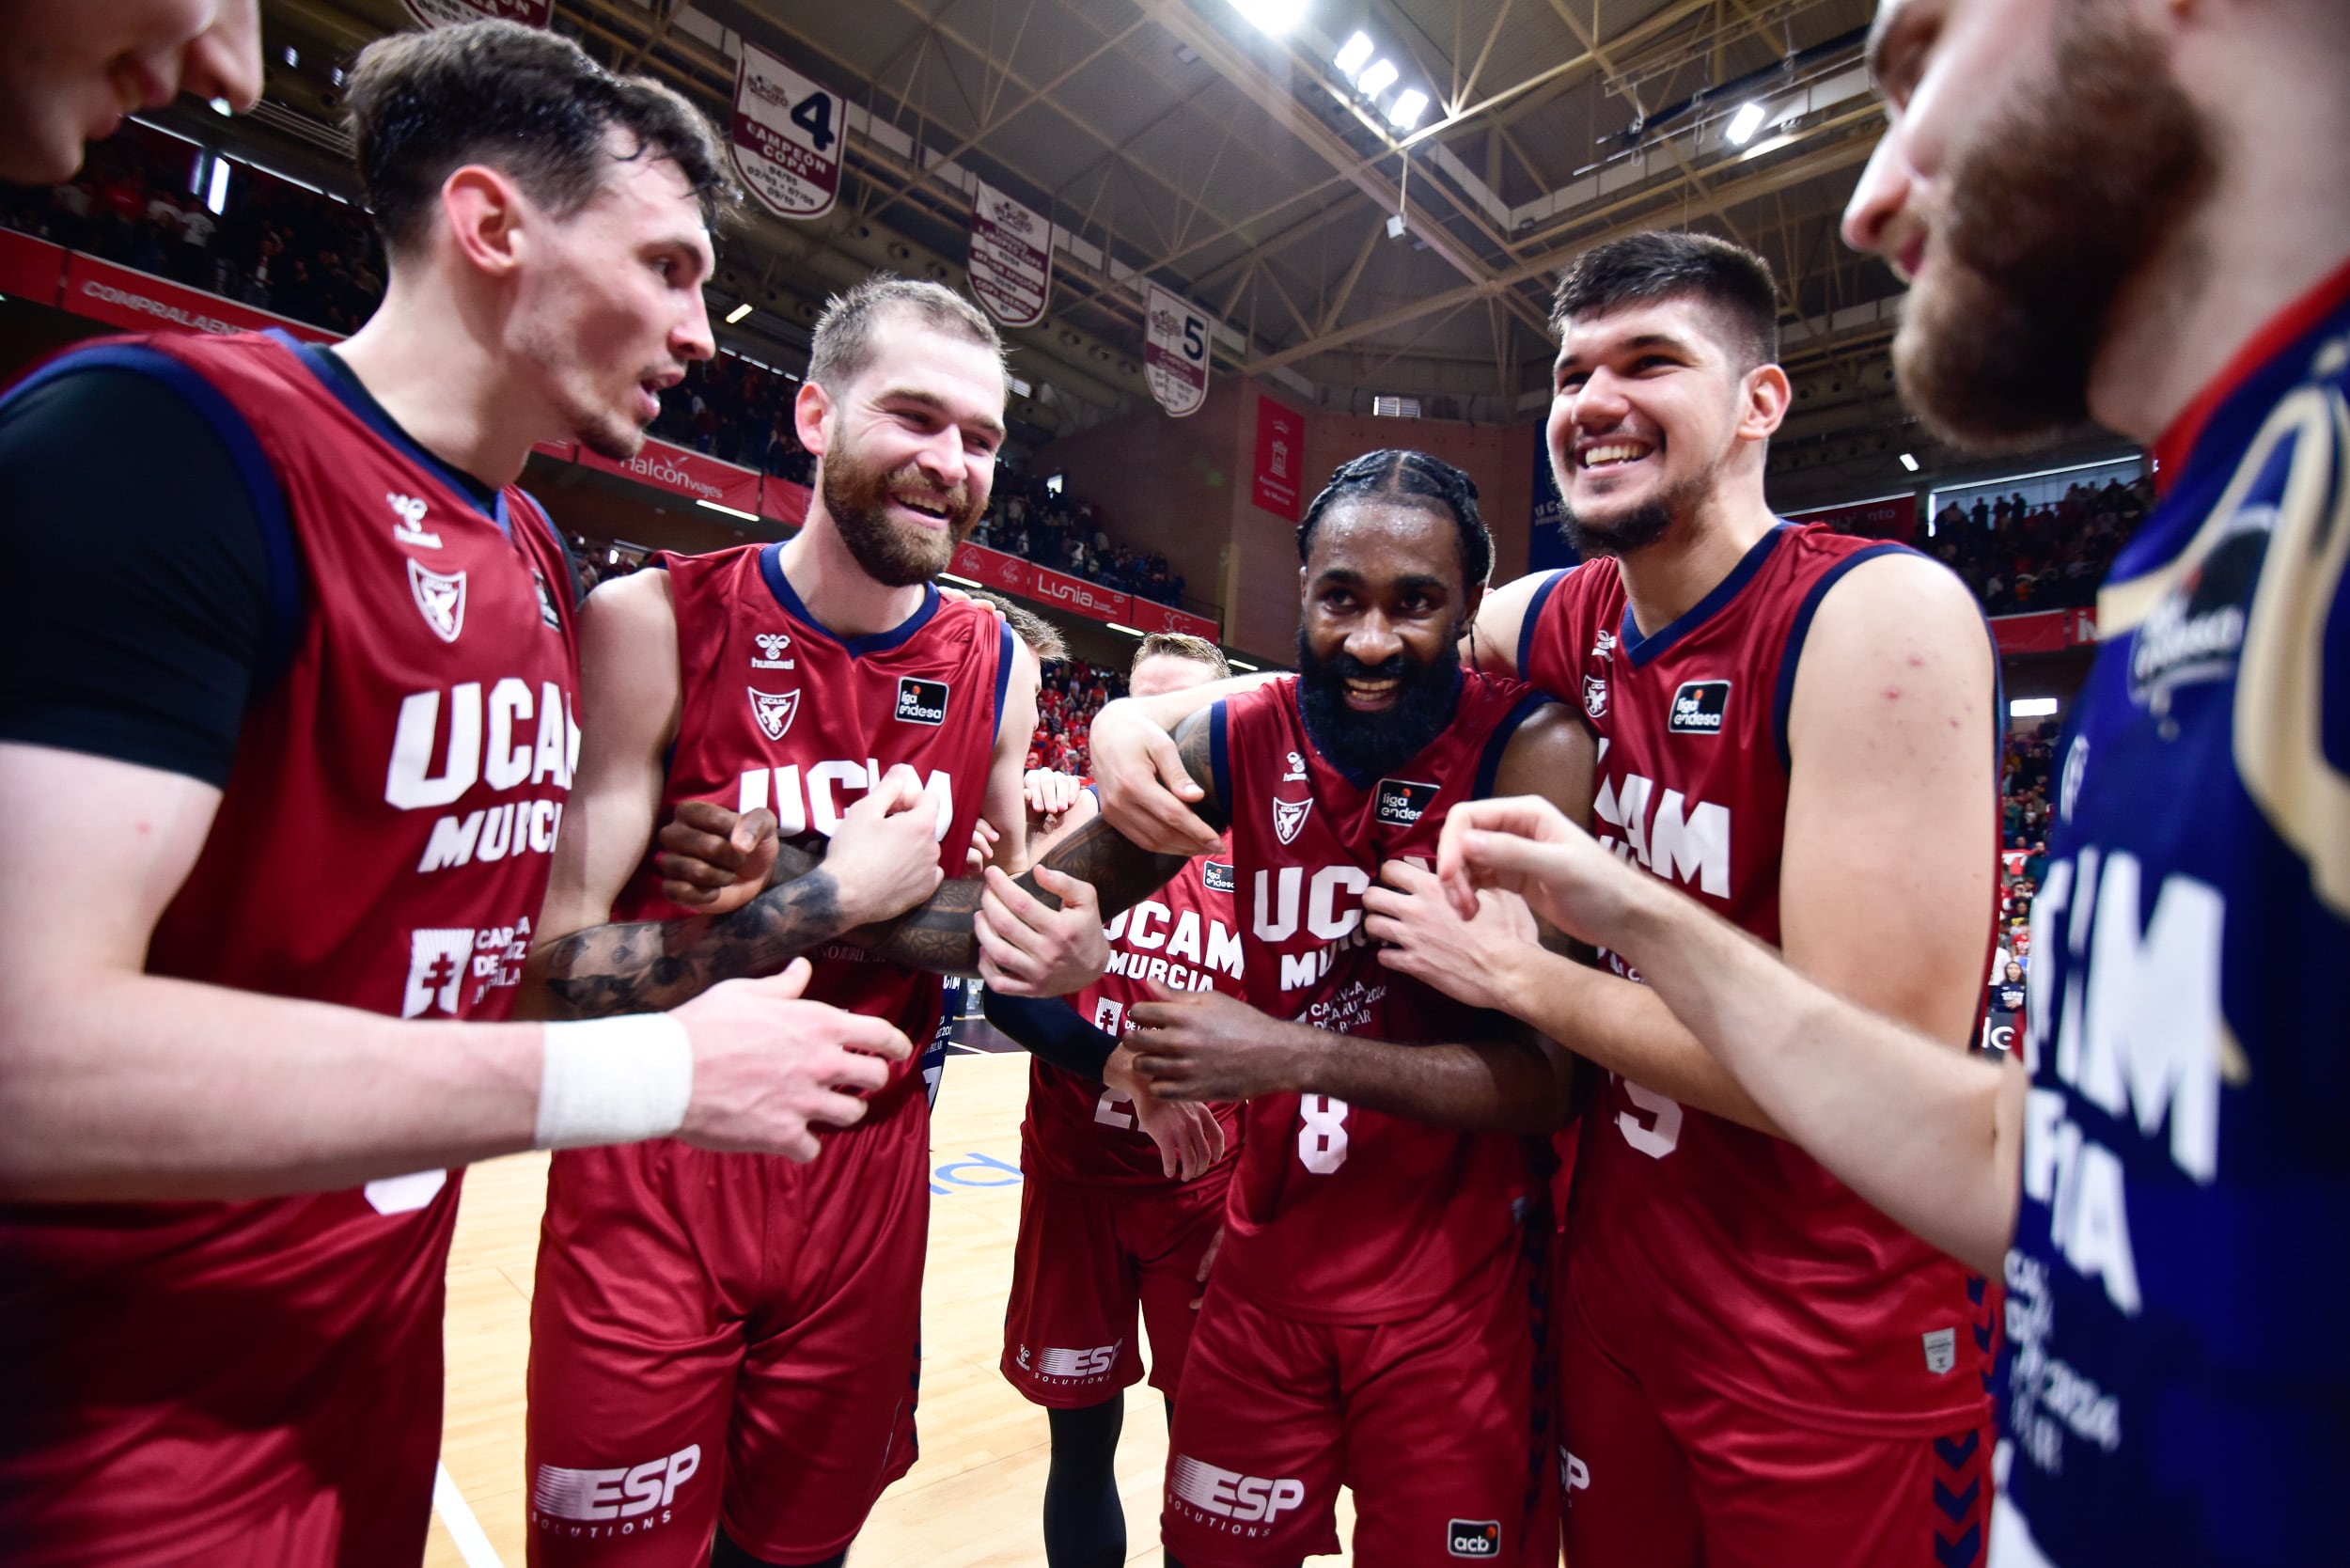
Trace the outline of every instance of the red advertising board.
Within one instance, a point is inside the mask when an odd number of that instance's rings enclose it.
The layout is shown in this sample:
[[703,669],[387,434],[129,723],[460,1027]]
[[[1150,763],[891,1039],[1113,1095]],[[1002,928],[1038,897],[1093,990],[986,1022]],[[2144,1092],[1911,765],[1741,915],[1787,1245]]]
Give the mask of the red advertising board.
[[760,508],[760,474],[655,439],[648,439],[636,457],[619,463],[582,447],[577,459],[585,466],[619,475],[697,500],[705,500],[756,515]]
[[1144,633],[1163,632],[1195,635],[1214,643],[1220,640],[1221,628],[1214,620],[1134,595],[1131,601],[1132,619],[1126,623]]
[[0,229],[0,294],[13,295],[45,306],[55,306],[68,253],[61,247],[29,236]]
[[2002,654],[2041,653],[2061,651],[2072,645],[2076,612],[2065,609],[2027,614],[1994,617],[1989,619],[1997,647]]
[[795,527],[805,523],[812,497],[810,488],[767,474],[761,478],[759,511],[768,518]]
[[1304,457],[1305,417],[1268,398],[1260,397],[1258,403],[1252,499],[1256,505],[1293,524],[1300,520],[1300,473]]
[[1048,605],[1071,610],[1097,620],[1131,625],[1132,599],[1127,594],[1046,568],[1032,567],[1033,580],[1026,596]]
[[1908,543],[1914,541],[1917,525],[1917,498],[1914,494],[1881,498],[1876,500],[1788,514],[1788,521],[1806,524],[1825,524],[1840,533]]
[[534,444],[533,450],[537,453],[563,463],[576,462],[578,449],[575,443],[540,441]]
[[180,329],[224,334],[281,328],[299,338],[316,342],[337,342],[337,334],[74,251],[69,254],[59,303],[63,308],[94,320],[133,330]]
[[1033,576],[1037,569],[1024,559],[968,542],[957,545],[950,562],[950,570],[956,574],[969,579],[991,590],[1032,597]]

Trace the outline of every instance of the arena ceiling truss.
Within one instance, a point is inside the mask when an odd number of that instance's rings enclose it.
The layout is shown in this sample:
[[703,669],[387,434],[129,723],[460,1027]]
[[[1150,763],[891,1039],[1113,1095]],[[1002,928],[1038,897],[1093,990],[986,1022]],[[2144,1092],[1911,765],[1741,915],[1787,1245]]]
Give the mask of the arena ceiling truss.
[[[728,245],[713,298],[758,306],[728,337],[789,368],[822,297],[875,266],[961,282],[975,177],[1044,214],[1058,231],[1046,319],[1014,337],[1028,394],[1014,411],[1041,436],[1144,405],[1141,279],[1154,280],[1219,318],[1214,373],[1261,375],[1310,404],[1369,412],[1373,395],[1417,397],[1429,416],[1498,421],[1533,416],[1546,397],[1549,280],[1563,262],[1596,241],[1650,227],[1703,228],[1755,246],[1778,270],[1799,406],[1784,445],[1791,459],[1814,441],[1845,462],[1854,431],[1899,423],[1883,352],[1898,316],[1900,286],[1883,267],[1844,249],[1836,223],[1883,125],[1860,59],[1872,0],[556,0],[556,24],[613,63],[667,79],[724,118],[744,39],[782,58],[849,105],[838,206],[813,223],[755,216]],[[399,0],[264,0],[274,74],[264,121],[246,133],[332,144],[333,82],[320,68],[406,21]],[[302,70],[280,69],[281,40],[304,53]],[[1256,19],[1283,11],[1296,20],[1277,33]]]

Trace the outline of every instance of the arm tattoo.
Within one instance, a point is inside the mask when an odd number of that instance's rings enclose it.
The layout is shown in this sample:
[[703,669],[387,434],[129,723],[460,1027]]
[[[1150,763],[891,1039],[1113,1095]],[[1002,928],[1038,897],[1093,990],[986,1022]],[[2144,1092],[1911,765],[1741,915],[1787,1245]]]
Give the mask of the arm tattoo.
[[560,1019],[596,1017],[664,1010],[679,1005],[725,980],[776,973],[797,956],[842,934],[843,921],[837,886],[810,858],[808,873],[771,886],[744,907],[724,916],[602,925],[557,940],[533,955],[528,968],[542,984],[541,1016]]
[[[557,940],[533,955],[528,967],[539,1015],[561,1020],[671,1009],[726,980],[773,974],[813,948],[843,937],[888,961],[931,973],[970,975],[978,972],[979,948],[971,917],[979,906],[983,883],[969,878],[945,882],[927,902],[894,919],[849,932],[843,925],[838,888],[817,855],[787,843],[780,849],[765,892],[728,916],[602,925]],[[1040,863],[1094,885],[1104,917],[1123,911],[1170,880],[1186,863],[1183,856],[1151,854],[1134,845],[1097,816],[1055,847]],[[1203,713],[1187,718],[1177,736],[1186,769],[1209,794],[1198,808],[1212,823],[1221,820],[1210,760],[1210,728]],[[1055,910],[1060,902],[1028,873],[1016,880],[1029,894]]]

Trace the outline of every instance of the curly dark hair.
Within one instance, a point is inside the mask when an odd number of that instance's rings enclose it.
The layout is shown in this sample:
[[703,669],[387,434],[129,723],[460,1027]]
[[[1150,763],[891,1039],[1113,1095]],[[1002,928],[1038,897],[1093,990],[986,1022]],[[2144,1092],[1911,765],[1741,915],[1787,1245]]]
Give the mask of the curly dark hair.
[[610,73],[570,39],[510,23],[487,21],[378,39],[361,53],[348,83],[347,118],[369,209],[390,252],[410,250],[424,235],[441,186],[452,171],[472,162],[493,165],[511,175],[534,201],[565,217],[591,200],[614,160],[610,136],[618,130],[634,144],[620,159],[663,158],[678,165],[700,204],[704,224],[712,227],[742,198],[720,140],[708,119],[685,97],[651,79]]
[[1383,449],[1359,456],[1340,466],[1310,505],[1296,532],[1301,563],[1308,559],[1314,532],[1325,513],[1342,500],[1375,497],[1448,511],[1457,525],[1464,587],[1471,591],[1487,582],[1493,564],[1493,540],[1479,509],[1477,485],[1467,473],[1429,454],[1415,450]]
[[1731,242],[1700,233],[1651,230],[1627,236],[1584,252],[1560,272],[1549,320],[1554,337],[1562,337],[1567,322],[1576,318],[1604,313],[1628,303],[1688,295],[1706,302],[1729,332],[1722,341],[1745,361],[1744,369],[1777,362],[1779,351],[1778,294],[1770,269],[1763,258]]

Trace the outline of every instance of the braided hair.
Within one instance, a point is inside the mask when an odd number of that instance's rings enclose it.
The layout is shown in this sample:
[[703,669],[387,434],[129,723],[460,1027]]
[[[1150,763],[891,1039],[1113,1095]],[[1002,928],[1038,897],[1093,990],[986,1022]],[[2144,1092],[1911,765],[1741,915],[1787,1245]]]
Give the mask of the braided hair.
[[1308,559],[1314,532],[1325,514],[1340,503],[1359,498],[1377,498],[1449,511],[1456,525],[1465,589],[1473,592],[1487,582],[1493,564],[1493,540],[1479,510],[1477,485],[1465,472],[1429,454],[1416,450],[1386,449],[1366,453],[1340,465],[1310,505],[1296,533],[1301,564]]

